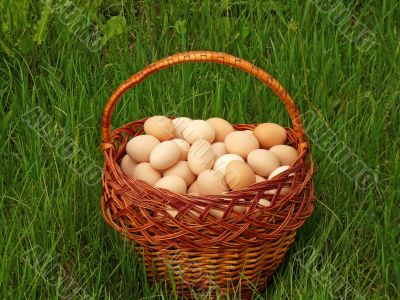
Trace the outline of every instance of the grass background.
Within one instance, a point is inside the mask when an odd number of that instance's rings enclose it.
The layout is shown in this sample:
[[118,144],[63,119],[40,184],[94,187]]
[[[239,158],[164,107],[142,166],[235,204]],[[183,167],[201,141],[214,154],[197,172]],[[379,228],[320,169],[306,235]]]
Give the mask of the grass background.
[[[99,203],[101,184],[88,185],[85,179],[100,177],[97,169],[87,167],[102,165],[100,126],[102,109],[113,90],[125,79],[151,62],[176,52],[197,49],[223,51],[242,57],[265,69],[282,83],[293,97],[301,112],[313,111],[327,126],[311,147],[316,165],[315,183],[317,204],[313,217],[300,229],[292,252],[266,291],[257,297],[261,299],[328,299],[335,298],[398,299],[400,282],[399,248],[400,114],[399,74],[400,66],[399,6],[396,0],[329,2],[332,7],[346,7],[354,17],[343,21],[356,31],[357,20],[375,35],[375,43],[366,51],[360,51],[352,38],[334,22],[335,11],[318,9],[319,1],[175,1],[75,1],[75,15],[84,15],[91,25],[80,30],[88,36],[97,25],[104,34],[100,40],[101,49],[93,53],[73,32],[72,27],[54,7],[62,2],[17,1],[0,0],[1,16],[0,56],[1,192],[0,217],[0,299],[108,299],[175,298],[160,285],[153,287],[146,282],[142,268],[131,250],[101,218]],[[271,121],[289,125],[290,121],[281,103],[260,83],[236,70],[208,64],[188,64],[155,74],[123,98],[113,117],[114,128],[129,121],[156,114],[171,114],[200,118],[221,116],[234,123]],[[364,190],[359,189],[352,178],[348,178],[334,156],[336,143],[342,143],[377,174],[378,184]],[[38,134],[27,125],[35,120],[38,110],[47,116],[46,134]],[[321,142],[330,145],[328,152],[320,147]],[[351,170],[353,161],[347,161]]]

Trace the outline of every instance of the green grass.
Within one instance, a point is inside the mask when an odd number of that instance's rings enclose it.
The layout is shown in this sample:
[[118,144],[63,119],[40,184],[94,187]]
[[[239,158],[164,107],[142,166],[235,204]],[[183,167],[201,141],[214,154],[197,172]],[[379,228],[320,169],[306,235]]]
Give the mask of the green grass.
[[[77,298],[108,299],[175,298],[160,285],[155,287],[146,282],[143,268],[131,250],[101,218],[99,202],[102,184],[87,185],[81,173],[93,160],[98,167],[104,163],[100,147],[101,114],[108,97],[121,82],[151,62],[177,52],[197,49],[223,51],[245,58],[269,72],[281,82],[293,97],[301,112],[313,111],[328,126],[313,136],[312,151],[316,163],[315,182],[317,204],[314,214],[299,231],[294,247],[268,288],[258,299],[322,299],[339,298],[356,299],[356,294],[368,299],[398,299],[400,291],[399,219],[400,177],[400,33],[398,0],[358,1],[345,5],[376,36],[376,43],[366,51],[360,51],[312,1],[223,1],[219,4],[209,1],[182,1],[172,4],[163,0],[158,2],[101,1],[91,4],[78,4],[94,23],[104,24],[113,16],[123,16],[112,20],[121,25],[105,25],[104,47],[98,52],[91,52],[71,32],[55,12],[47,20],[39,1],[27,2],[28,25],[14,24],[5,35],[0,35],[1,162],[0,167],[0,299],[38,299]],[[200,118],[221,116],[234,123],[271,121],[289,125],[290,120],[278,98],[258,82],[237,70],[211,64],[188,64],[157,73],[126,95],[119,104],[113,118],[114,128],[133,120],[156,114],[171,114]],[[378,175],[377,184],[365,190],[359,189],[352,178],[347,177],[333,155],[337,143],[342,143]],[[26,112],[38,107],[50,118],[47,126],[48,136],[40,136],[26,124],[36,118]],[[8,7],[16,15],[25,11],[10,7],[7,0],[0,0],[0,7]],[[32,41],[38,23],[44,30]],[[19,38],[27,33],[26,44]],[[319,145],[334,149],[331,153]],[[347,166],[351,169],[354,161],[350,160]],[[71,294],[79,286],[79,294]],[[93,170],[93,177],[101,176]]]

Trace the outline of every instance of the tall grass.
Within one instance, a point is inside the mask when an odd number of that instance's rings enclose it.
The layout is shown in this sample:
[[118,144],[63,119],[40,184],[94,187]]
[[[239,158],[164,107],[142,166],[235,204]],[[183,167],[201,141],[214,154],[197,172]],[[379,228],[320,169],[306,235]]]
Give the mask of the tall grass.
[[[343,298],[354,299],[356,295],[370,299],[390,299],[398,297],[400,284],[399,229],[400,166],[399,21],[400,9],[396,0],[343,3],[376,35],[376,43],[367,51],[361,52],[312,1],[181,1],[174,3],[167,1],[115,1],[75,2],[92,22],[87,32],[96,27],[102,31],[102,49],[92,53],[56,12],[49,13],[48,21],[41,21],[46,7],[38,1],[24,1],[25,8],[10,6],[11,1],[1,0],[2,18],[0,57],[1,190],[0,215],[0,297],[6,299],[34,299],[79,298],[107,299],[174,298],[162,285],[152,286],[146,281],[144,271],[129,245],[123,242],[116,233],[105,225],[101,217],[99,203],[101,184],[89,186],[75,169],[86,169],[81,153],[87,153],[100,167],[103,162],[100,147],[100,125],[102,109],[111,93],[123,80],[153,61],[179,51],[202,49],[228,52],[251,61],[276,77],[292,95],[301,112],[313,111],[326,126],[326,130],[377,173],[379,183],[366,190],[359,189],[354,181],[346,177],[333,155],[320,147],[320,143],[328,143],[332,136],[325,136],[311,144],[316,166],[315,183],[317,202],[315,213],[299,232],[293,249],[267,289],[258,299],[316,299]],[[113,126],[117,127],[132,120],[155,114],[171,114],[200,118],[221,116],[234,123],[271,121],[289,125],[290,121],[284,107],[271,92],[247,75],[218,65],[190,64],[157,73],[123,97],[113,117]],[[27,124],[27,112],[38,106],[51,120],[48,126],[50,137],[39,136]],[[50,142],[51,136],[63,141],[70,138],[75,146],[62,152]],[[44,31],[40,36],[37,29],[42,23]]]

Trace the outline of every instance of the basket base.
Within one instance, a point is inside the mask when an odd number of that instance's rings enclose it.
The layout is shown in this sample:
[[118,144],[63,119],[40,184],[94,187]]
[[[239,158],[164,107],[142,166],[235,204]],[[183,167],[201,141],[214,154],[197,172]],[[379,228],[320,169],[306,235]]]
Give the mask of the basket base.
[[149,281],[165,280],[170,290],[175,290],[177,294],[190,298],[196,297],[198,300],[203,294],[206,299],[224,298],[228,295],[232,298],[236,296],[240,299],[251,299],[253,295],[264,290],[267,282],[278,268],[294,240],[296,232],[290,232],[276,240],[267,242],[262,245],[243,248],[233,248],[217,247],[201,249],[184,248],[164,249],[149,249],[145,247],[136,247],[138,253],[144,260]]

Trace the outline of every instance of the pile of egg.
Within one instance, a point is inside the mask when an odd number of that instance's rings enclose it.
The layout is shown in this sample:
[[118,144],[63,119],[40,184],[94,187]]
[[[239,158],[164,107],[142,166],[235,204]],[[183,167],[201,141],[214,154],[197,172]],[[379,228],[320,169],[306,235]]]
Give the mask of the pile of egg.
[[[246,188],[254,184],[271,179],[287,169],[297,160],[298,154],[296,149],[286,144],[287,138],[286,130],[282,126],[272,123],[266,123],[260,124],[253,130],[236,131],[230,123],[220,118],[211,118],[207,120],[194,120],[184,117],[179,117],[172,120],[163,116],[152,116],[144,122],[144,134],[131,138],[126,146],[126,154],[122,159],[120,165],[123,173],[157,188],[165,189],[178,194],[204,195],[219,194]],[[268,200],[263,199],[258,203],[265,206],[270,204]],[[286,187],[281,189],[280,194],[287,194],[290,188]],[[269,191],[272,195],[276,191]]]

